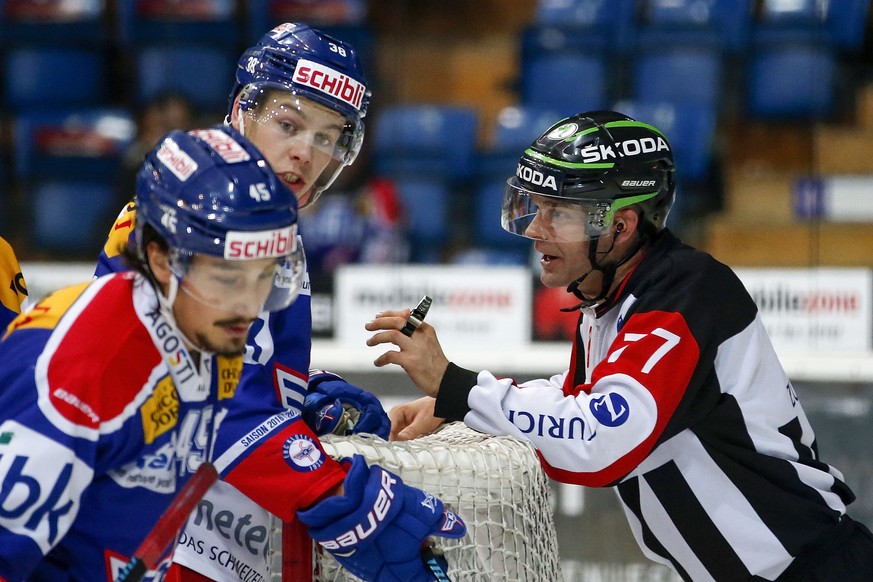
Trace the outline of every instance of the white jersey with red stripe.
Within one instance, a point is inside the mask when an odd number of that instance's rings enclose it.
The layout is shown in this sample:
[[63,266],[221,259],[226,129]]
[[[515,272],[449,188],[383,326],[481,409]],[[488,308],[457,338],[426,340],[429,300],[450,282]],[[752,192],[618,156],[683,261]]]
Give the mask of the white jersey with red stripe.
[[548,474],[558,481],[596,487],[615,486],[640,548],[653,560],[672,566],[686,580],[775,580],[808,545],[828,536],[854,497],[839,471],[819,460],[814,433],[773,348],[751,297],[729,268],[664,232],[607,304],[581,314],[568,372],[517,385],[510,379],[499,379],[486,370],[477,374],[451,366],[436,402],[440,417],[461,418],[474,429],[496,434],[510,434],[533,442]]
[[[341,482],[345,472],[323,452],[316,438],[295,411],[266,415],[256,402],[235,398],[243,359],[201,355],[199,361],[187,350],[177,327],[160,313],[152,286],[139,275],[127,273],[101,277],[90,283],[54,292],[15,320],[0,346],[0,517],[0,576],[12,581],[31,579],[69,581],[113,580],[183,484],[203,461],[212,460],[225,480],[274,513],[289,520],[298,507],[310,505]],[[148,579],[159,580],[168,566],[165,561]],[[226,424],[229,409],[236,410],[236,421]]]

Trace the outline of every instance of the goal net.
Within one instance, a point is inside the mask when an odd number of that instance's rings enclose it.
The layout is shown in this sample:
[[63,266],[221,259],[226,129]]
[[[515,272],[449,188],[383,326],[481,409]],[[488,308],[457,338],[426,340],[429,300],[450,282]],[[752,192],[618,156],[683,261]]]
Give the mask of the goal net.
[[[535,582],[561,579],[549,483],[530,444],[512,437],[497,437],[476,432],[459,423],[450,423],[434,433],[411,441],[389,442],[374,436],[322,437],[322,442],[327,453],[336,458],[362,454],[370,464],[377,464],[401,476],[404,482],[432,493],[463,518],[468,528],[467,536],[457,540],[435,537],[437,544],[443,551],[449,566],[448,575],[452,581]],[[328,553],[311,549],[307,551],[314,551],[313,580],[318,582],[359,580],[343,570]],[[273,557],[274,582],[281,580],[282,551],[275,550]],[[281,526],[277,524],[273,531],[273,548],[280,548]]]

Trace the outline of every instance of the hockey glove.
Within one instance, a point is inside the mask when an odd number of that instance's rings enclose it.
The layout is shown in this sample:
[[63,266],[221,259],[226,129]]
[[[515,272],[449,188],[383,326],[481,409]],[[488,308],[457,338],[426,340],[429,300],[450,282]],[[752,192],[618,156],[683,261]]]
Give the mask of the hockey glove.
[[372,582],[431,582],[434,578],[424,566],[420,553],[423,543],[432,535],[454,538],[464,537],[466,530],[465,523],[456,514],[444,508],[441,500],[421,490],[405,485],[399,477],[376,465],[368,467],[363,456],[355,454],[344,482],[344,495],[327,498],[308,510],[298,512],[298,517],[308,528],[309,535],[336,558],[345,569],[364,580]]
[[319,436],[330,434],[345,435],[363,433],[374,434],[387,440],[390,432],[390,421],[379,400],[372,394],[352,385],[336,374],[319,370],[309,372],[309,393],[305,398],[302,416],[307,425]]

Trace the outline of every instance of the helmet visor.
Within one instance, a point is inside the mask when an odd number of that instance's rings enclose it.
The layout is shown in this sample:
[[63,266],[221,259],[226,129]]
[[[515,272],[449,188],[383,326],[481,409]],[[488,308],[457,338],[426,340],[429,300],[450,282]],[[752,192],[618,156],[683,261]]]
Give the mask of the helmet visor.
[[191,253],[174,249],[170,253],[170,267],[179,282],[179,288],[189,296],[212,309],[229,312],[236,312],[242,307],[257,307],[257,311],[275,312],[283,309],[292,303],[299,293],[304,271],[302,248],[298,245],[291,253],[277,257],[241,261],[224,259],[214,256]]
[[289,89],[263,85],[246,87],[240,97],[241,116],[240,131],[262,151],[274,170],[295,194],[301,208],[311,204],[336,178],[342,169],[353,162],[360,150],[362,139],[362,127],[333,110]]
[[504,190],[501,208],[501,227],[510,233],[536,240],[546,240],[560,242],[581,242],[606,233],[612,220],[613,208],[613,200],[573,199],[547,195],[529,190],[522,185],[515,176],[508,179]]

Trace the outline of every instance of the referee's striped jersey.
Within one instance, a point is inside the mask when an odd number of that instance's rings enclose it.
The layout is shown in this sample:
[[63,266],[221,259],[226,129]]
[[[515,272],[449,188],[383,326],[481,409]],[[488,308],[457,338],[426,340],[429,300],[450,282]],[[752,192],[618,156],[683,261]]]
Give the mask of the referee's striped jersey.
[[827,538],[854,497],[838,471],[819,460],[814,434],[792,387],[777,358],[751,297],[731,270],[708,255],[685,245],[665,230],[608,305],[582,313],[568,372],[517,386],[484,370],[471,381],[469,373],[450,365],[437,401],[437,415],[462,418],[472,428],[498,434],[511,434],[533,441],[547,471],[554,480],[590,486],[615,486],[636,539],[647,557],[673,567],[684,579],[696,581],[776,580],[805,546]]

